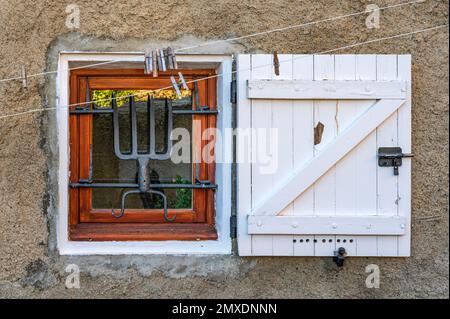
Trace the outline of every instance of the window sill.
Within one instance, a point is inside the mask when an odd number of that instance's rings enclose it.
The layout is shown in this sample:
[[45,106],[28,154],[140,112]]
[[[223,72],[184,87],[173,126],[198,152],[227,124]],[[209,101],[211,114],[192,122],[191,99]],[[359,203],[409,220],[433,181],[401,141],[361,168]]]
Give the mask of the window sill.
[[82,223],[70,228],[70,241],[167,241],[171,240],[184,241],[196,241],[217,240],[218,236],[216,230],[213,226],[206,224],[175,224],[171,225],[163,224],[122,223],[118,224],[104,223]]

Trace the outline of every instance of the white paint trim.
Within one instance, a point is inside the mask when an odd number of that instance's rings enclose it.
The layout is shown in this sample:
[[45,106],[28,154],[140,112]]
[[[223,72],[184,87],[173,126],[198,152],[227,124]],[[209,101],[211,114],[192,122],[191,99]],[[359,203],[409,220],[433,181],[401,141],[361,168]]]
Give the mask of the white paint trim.
[[258,216],[250,215],[248,218],[248,234],[278,234],[315,235],[401,235],[405,234],[406,218],[397,216],[313,216]]
[[[56,102],[57,108],[56,116],[58,131],[59,163],[58,182],[57,246],[61,255],[93,255],[168,254],[198,254],[202,255],[209,254],[231,254],[231,239],[229,235],[229,220],[231,213],[231,165],[216,163],[216,181],[218,185],[218,190],[216,196],[216,225],[219,238],[215,241],[165,241],[115,242],[77,242],[68,240],[68,195],[69,173],[69,137],[68,124],[69,118],[67,105],[69,104],[69,85],[68,69],[70,61],[92,61],[93,63],[101,61],[120,60],[127,62],[143,61],[142,52],[120,53],[66,52],[61,52],[59,58],[57,80],[56,78],[57,98]],[[181,63],[185,62],[204,63],[215,63],[219,64],[218,73],[225,74],[218,78],[218,104],[219,112],[217,124],[219,128],[227,128],[231,127],[232,110],[230,100],[230,88],[232,64],[232,57],[228,55],[177,55],[177,60]],[[232,143],[223,143],[222,153],[229,157],[232,156]],[[228,160],[223,161],[227,163],[232,163]]]
[[407,81],[401,81],[328,81],[288,80],[248,80],[247,91],[247,97],[251,99],[287,99],[291,100],[296,99],[347,99],[406,99],[407,93]]
[[306,164],[299,167],[287,178],[276,185],[270,193],[262,199],[248,215],[276,215],[300,195],[320,177],[324,174],[357,145],[371,132],[375,129],[387,118],[403,104],[406,100],[380,100],[364,113],[347,129],[326,146],[319,154]]

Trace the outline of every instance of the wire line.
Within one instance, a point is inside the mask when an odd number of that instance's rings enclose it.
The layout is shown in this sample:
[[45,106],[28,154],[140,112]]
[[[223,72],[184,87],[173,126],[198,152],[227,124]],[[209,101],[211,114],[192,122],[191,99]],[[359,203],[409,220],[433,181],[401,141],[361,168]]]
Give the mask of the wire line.
[[[242,36],[219,40],[212,41],[197,45],[177,49],[173,52],[180,52],[197,48],[229,42],[265,35],[277,32],[280,32],[297,28],[319,24],[325,22],[334,21],[370,13],[370,12],[386,10],[387,9],[400,7],[413,4],[426,2],[428,0],[416,0],[414,1],[406,2],[383,7],[369,11],[360,11],[340,16],[336,16],[300,24],[259,32]],[[78,67],[70,68],[61,71],[55,70],[43,72],[27,75],[27,78],[30,78],[45,75],[54,74],[60,72],[65,72],[73,70],[81,69],[120,62],[125,60],[110,60]],[[16,80],[20,80],[23,78],[19,76],[17,77],[13,77],[0,79],[0,83]]]
[[[448,28],[448,24],[438,26],[422,29],[396,35],[379,38],[357,43],[352,44],[340,47],[321,51],[309,55],[325,54],[372,43],[379,42],[391,39],[394,39],[406,36],[413,35],[420,33],[427,32],[444,28]],[[89,104],[108,101],[112,101],[112,98],[108,98],[95,101],[83,102],[65,105],[65,106],[46,108],[38,108],[21,112],[4,115],[0,116],[0,120],[1,119],[9,118],[43,111],[69,108],[69,107]],[[189,81],[186,81],[187,84],[192,83],[213,78],[221,77],[225,75],[233,74],[239,72],[252,70],[250,69],[242,69],[240,70],[236,70],[229,72],[213,75],[202,78]],[[115,97],[115,99],[123,99],[131,97],[136,96],[136,94],[129,95],[120,97]],[[172,88],[172,86],[167,86],[153,91],[157,92],[163,90]],[[268,64],[255,67],[251,68],[253,69],[270,66],[273,64]],[[303,55],[299,57],[295,57],[291,60],[295,60],[305,58]]]

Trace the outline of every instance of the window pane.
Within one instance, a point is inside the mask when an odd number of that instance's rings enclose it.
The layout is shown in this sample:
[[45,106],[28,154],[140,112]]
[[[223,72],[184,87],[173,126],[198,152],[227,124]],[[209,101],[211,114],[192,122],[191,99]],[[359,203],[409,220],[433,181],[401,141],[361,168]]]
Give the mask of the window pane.
[[[171,98],[174,109],[192,109],[190,91],[184,91],[182,99],[178,99],[173,90],[163,90],[155,94],[151,91],[109,90],[93,90],[92,98],[97,108],[111,108],[111,101],[103,101],[111,98],[113,91],[117,98],[136,94],[135,103],[137,111],[138,143],[139,152],[148,152],[149,139],[148,134],[147,111],[147,94],[153,94],[155,101],[155,115],[156,151],[163,151],[166,137],[165,98]],[[114,151],[112,114],[96,114],[93,120],[93,181],[99,183],[137,183],[137,160],[120,160],[115,156]],[[170,159],[161,161],[150,159],[149,164],[153,183],[180,183],[191,184],[193,179],[192,164],[186,163],[174,164]],[[130,137],[129,98],[121,98],[116,100],[119,110],[120,146],[122,152],[130,152]],[[93,209],[108,208],[120,208],[121,193],[126,190],[118,189],[92,189],[92,205]],[[168,207],[180,209],[192,208],[192,190],[186,189],[164,189],[163,191],[168,198]],[[142,209],[147,208],[162,208],[162,199],[159,195],[150,194],[138,195],[130,195],[127,199],[126,208]],[[173,128],[185,128],[191,135],[192,129],[192,115],[173,115]]]

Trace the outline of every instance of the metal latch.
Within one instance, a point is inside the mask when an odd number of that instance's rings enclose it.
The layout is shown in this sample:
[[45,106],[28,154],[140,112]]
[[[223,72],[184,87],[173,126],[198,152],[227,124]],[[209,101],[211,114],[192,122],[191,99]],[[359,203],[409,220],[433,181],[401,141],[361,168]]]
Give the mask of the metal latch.
[[402,152],[402,148],[400,147],[380,147],[378,150],[378,165],[381,167],[393,167],[394,169],[394,175],[399,175],[399,172],[398,167],[402,165],[402,158],[407,157],[413,157],[413,154],[409,153],[406,154]]

